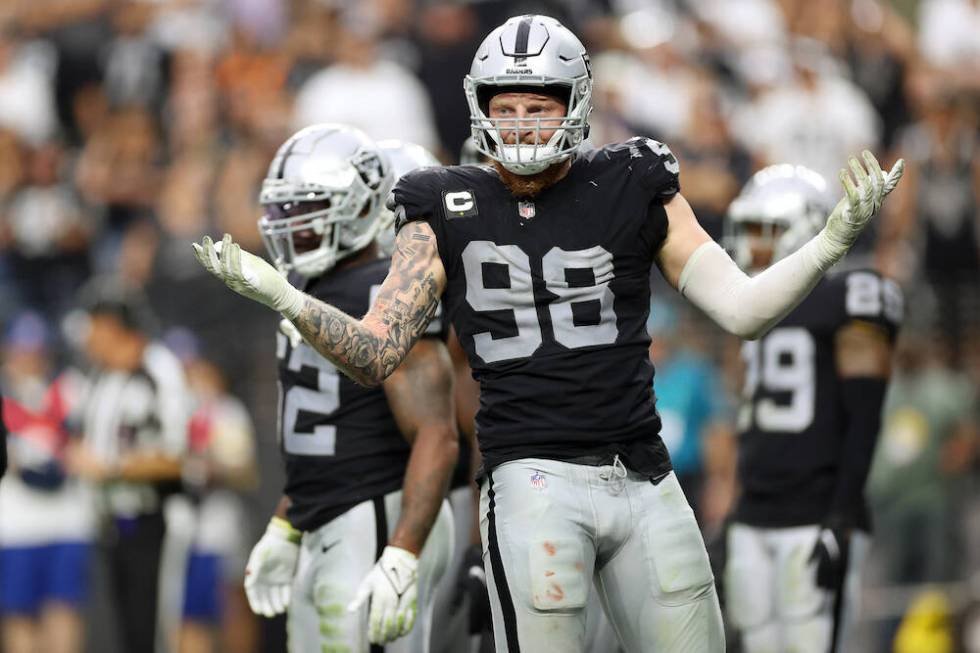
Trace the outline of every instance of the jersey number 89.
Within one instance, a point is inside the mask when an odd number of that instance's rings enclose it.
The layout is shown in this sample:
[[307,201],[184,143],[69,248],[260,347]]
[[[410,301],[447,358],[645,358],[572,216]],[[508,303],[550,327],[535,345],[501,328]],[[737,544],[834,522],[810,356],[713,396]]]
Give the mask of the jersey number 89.
[[[753,417],[757,428],[761,431],[783,433],[798,433],[806,429],[814,420],[816,385],[815,360],[815,343],[807,329],[796,327],[776,328],[760,341],[743,342],[742,355],[747,367],[744,394],[747,401],[752,402],[761,384],[761,397],[745,406],[739,420],[739,430],[747,430]],[[778,402],[770,396],[776,392],[789,398]]]
[[[475,312],[510,311],[518,332],[513,336],[494,338],[489,329],[474,335],[475,352],[487,363],[531,356],[542,343],[543,337],[534,295],[529,257],[518,245],[498,245],[490,241],[472,241],[464,249],[461,256],[466,280],[466,300]],[[548,304],[555,341],[568,348],[575,348],[614,343],[618,334],[613,306],[614,296],[608,286],[614,275],[612,255],[599,245],[583,250],[567,251],[557,247],[551,249],[542,258],[542,270],[547,290],[559,297]],[[573,305],[583,302],[598,302],[599,319],[597,324],[574,324]],[[488,287],[483,271],[487,265],[506,266],[509,282],[507,286]],[[570,285],[566,279],[567,270],[590,270],[594,278],[594,285]]]

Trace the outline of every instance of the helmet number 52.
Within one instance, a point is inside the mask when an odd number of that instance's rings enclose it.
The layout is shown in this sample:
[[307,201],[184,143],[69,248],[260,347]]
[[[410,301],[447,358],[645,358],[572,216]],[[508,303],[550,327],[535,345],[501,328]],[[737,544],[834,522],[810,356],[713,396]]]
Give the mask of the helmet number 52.
[[[543,342],[543,331],[535,301],[529,256],[517,245],[498,245],[490,241],[471,241],[461,255],[466,281],[466,300],[474,311],[484,313],[489,329],[474,335],[475,352],[487,363],[531,356]],[[614,343],[618,334],[613,306],[614,296],[608,285],[614,277],[613,256],[600,245],[582,250],[567,251],[555,246],[540,259],[545,288],[558,298],[548,304],[554,341],[568,348],[575,348]],[[587,304],[598,309],[598,319],[588,324],[576,324],[574,306]],[[516,334],[495,338],[493,332],[513,332],[516,326]],[[583,275],[590,278],[593,283],[582,283]],[[577,282],[569,282],[570,271]]]

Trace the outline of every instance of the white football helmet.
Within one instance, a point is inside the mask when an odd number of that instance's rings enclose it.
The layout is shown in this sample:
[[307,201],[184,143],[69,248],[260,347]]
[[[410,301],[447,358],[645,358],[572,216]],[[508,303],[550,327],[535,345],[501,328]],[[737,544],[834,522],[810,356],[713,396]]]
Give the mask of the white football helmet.
[[[394,182],[404,175],[413,170],[421,168],[441,166],[441,162],[427,149],[419,145],[395,139],[388,139],[377,142],[380,151],[387,159],[392,172],[392,177]],[[395,214],[384,206],[378,218],[378,232],[376,237],[379,247],[379,254],[383,257],[390,257],[394,250],[394,226]]]
[[292,136],[280,147],[269,168],[260,193],[260,200],[265,212],[258,222],[265,245],[276,266],[285,274],[294,271],[306,277],[317,277],[333,267],[339,261],[365,248],[374,240],[379,228],[379,217],[393,182],[390,165],[375,143],[358,129],[338,124],[318,124],[303,129]]
[[[730,206],[725,223],[725,244],[740,267],[747,270],[752,267],[752,238],[761,238],[768,241],[773,253],[770,265],[796,250],[818,233],[834,205],[834,198],[830,195],[826,181],[819,173],[800,165],[775,164],[756,172]],[[762,227],[757,234],[749,235],[749,225]]]
[[[473,61],[470,73],[464,80],[464,88],[470,112],[472,140],[478,153],[500,163],[511,172],[522,175],[534,174],[569,157],[588,135],[588,118],[592,108],[592,74],[588,55],[583,45],[575,35],[553,18],[539,15],[525,15],[511,18],[491,32],[482,43]],[[565,118],[488,118],[489,101],[494,95],[504,92],[534,91],[540,89],[564,99],[567,107]],[[534,144],[505,144],[501,131],[554,129],[555,122],[560,123],[551,138],[544,143],[537,137]]]

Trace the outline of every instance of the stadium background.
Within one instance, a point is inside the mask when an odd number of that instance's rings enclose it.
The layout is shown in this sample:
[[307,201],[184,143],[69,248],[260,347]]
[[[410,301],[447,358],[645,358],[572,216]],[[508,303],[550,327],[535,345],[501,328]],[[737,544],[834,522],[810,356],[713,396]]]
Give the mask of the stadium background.
[[[78,289],[90,278],[109,274],[146,292],[174,349],[212,361],[249,412],[255,428],[259,482],[245,494],[250,522],[241,526],[250,546],[272,510],[283,482],[275,437],[274,314],[227,291],[193,260],[189,242],[226,231],[252,252],[265,252],[256,227],[258,187],[275,148],[296,128],[319,121],[348,122],[379,138],[400,138],[430,147],[445,163],[455,163],[469,129],[461,82],[477,45],[487,31],[511,14],[551,13],[583,37],[592,55],[596,86],[591,140],[598,145],[638,134],[666,141],[681,162],[682,190],[712,235],[721,237],[723,210],[752,172],[768,162],[799,161],[835,178],[846,156],[868,146],[888,166],[900,155],[909,163],[906,177],[850,263],[873,265],[902,283],[908,308],[895,368],[911,404],[891,406],[869,488],[879,519],[859,624],[862,650],[911,652],[980,651],[980,515],[977,384],[980,379],[980,140],[980,3],[969,0],[574,0],[543,2],[404,0],[5,0],[0,7],[0,331],[5,361],[24,349],[41,350],[56,369],[79,361],[69,327]],[[679,303],[658,277],[652,329],[670,348],[698,358],[717,382],[709,386],[716,412],[692,465],[708,541],[717,534],[730,493],[725,487],[732,412],[740,375],[737,343]],[[97,585],[88,614],[89,650],[114,651]],[[239,613],[236,623],[253,623],[255,651],[281,650],[281,624],[260,624]]]

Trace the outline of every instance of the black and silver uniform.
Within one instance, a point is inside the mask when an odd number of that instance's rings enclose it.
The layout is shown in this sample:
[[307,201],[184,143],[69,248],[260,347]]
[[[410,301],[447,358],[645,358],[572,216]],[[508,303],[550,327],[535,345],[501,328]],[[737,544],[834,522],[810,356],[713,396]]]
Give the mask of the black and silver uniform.
[[665,237],[668,223],[663,205],[679,191],[678,164],[666,146],[653,140],[638,139],[577,154],[566,177],[527,202],[515,198],[492,167],[462,166],[416,170],[400,179],[391,199],[399,227],[412,220],[426,221],[433,228],[448,281],[442,301],[482,391],[476,424],[485,470],[510,460],[533,457],[570,460],[619,454],[633,470],[656,477],[670,470],[669,458],[659,436],[660,420],[655,410],[646,325],[650,300],[649,277],[653,259]]
[[[754,526],[775,528],[820,523],[828,517],[834,497],[846,427],[835,360],[835,337],[839,329],[855,320],[875,324],[894,339],[902,314],[902,296],[899,286],[871,271],[852,271],[823,279],[804,301],[762,339],[743,343],[742,356],[746,365],[744,400],[738,419],[739,447],[738,475],[742,492],[735,511],[735,520]],[[859,509],[857,526],[867,529],[870,525],[866,506]]]
[[[292,500],[286,516],[295,529],[314,530],[361,502],[400,489],[411,450],[391,414],[383,386],[368,388],[356,384],[304,342],[294,348],[285,336],[278,334],[277,355],[279,362],[279,436],[286,469],[285,494]],[[352,316],[364,315],[389,270],[390,258],[338,269],[309,282],[304,291]],[[438,316],[430,325],[428,333],[439,335],[441,328]]]

